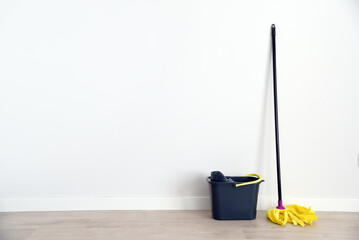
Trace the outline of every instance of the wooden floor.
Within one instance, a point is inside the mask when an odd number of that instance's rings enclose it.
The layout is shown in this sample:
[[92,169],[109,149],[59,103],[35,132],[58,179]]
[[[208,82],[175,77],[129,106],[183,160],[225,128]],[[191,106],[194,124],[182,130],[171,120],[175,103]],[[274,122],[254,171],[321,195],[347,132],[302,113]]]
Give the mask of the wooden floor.
[[132,240],[140,239],[144,240],[151,239],[155,240],[168,239],[189,239],[193,240],[228,239],[309,239],[314,240],[318,239],[325,240],[334,239],[338,240],[351,239],[359,239],[359,213],[317,212],[318,221],[311,226],[297,227],[290,224],[284,227],[272,223],[266,219],[264,211],[259,211],[256,220],[246,221],[218,221],[212,219],[210,211],[73,211],[69,212],[32,212],[10,213],[0,213],[0,240],[113,240],[121,239]]

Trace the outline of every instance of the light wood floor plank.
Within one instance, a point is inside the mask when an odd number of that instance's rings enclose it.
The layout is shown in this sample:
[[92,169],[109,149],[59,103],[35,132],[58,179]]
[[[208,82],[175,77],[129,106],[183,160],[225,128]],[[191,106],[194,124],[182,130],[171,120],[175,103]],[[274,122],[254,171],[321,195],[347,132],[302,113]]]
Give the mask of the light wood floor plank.
[[334,240],[359,239],[359,213],[322,212],[318,212],[318,221],[311,226],[297,227],[290,224],[284,227],[271,223],[266,217],[264,211],[258,211],[257,220],[243,221],[219,221],[212,219],[210,211],[70,211],[66,212],[34,212],[0,213],[0,240],[106,240],[134,240],[138,239],[145,240],[184,239],[188,240],[235,239],[308,239],[315,240],[319,239]]
[[3,240],[21,240],[28,239],[35,230],[23,230],[20,229],[16,230],[0,230],[0,239]]

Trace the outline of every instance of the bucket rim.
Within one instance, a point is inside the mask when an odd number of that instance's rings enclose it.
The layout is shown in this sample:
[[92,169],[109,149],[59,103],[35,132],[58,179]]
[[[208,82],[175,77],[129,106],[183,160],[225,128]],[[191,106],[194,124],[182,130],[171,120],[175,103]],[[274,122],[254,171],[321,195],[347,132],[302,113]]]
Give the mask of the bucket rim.
[[[266,180],[262,179],[258,182],[250,183],[250,182],[258,180],[260,178],[253,176],[224,176],[227,178],[231,178],[233,179],[231,180],[236,180],[232,178],[250,178],[252,180],[248,181],[242,181],[224,182],[217,182],[211,181],[211,177],[209,176],[207,176],[206,179],[209,184],[214,185],[231,185],[235,187],[239,184],[246,183],[245,185],[241,185],[244,186],[253,185],[257,185],[265,181]],[[237,187],[241,187],[241,186],[237,186]]]

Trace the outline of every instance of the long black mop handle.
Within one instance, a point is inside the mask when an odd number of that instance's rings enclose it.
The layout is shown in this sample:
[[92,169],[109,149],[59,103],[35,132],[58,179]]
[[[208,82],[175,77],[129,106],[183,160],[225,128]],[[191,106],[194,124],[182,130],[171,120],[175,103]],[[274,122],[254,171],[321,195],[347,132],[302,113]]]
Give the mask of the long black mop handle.
[[280,163],[280,158],[279,141],[279,137],[278,116],[278,111],[277,90],[277,82],[276,61],[276,44],[275,40],[276,32],[275,26],[273,23],[271,28],[272,38],[272,46],[273,66],[273,81],[274,101],[274,107],[275,127],[276,151],[276,155],[277,175],[278,195],[279,208],[281,204],[282,206],[282,197],[281,184]]

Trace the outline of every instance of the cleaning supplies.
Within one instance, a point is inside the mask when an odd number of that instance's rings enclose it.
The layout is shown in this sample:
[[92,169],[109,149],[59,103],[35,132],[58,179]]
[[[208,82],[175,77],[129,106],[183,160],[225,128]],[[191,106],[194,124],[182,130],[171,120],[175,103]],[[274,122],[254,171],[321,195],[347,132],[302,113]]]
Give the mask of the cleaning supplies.
[[260,175],[256,174],[250,174],[236,177],[230,176],[225,176],[219,171],[212,172],[210,177],[206,177],[210,187],[211,192],[212,214],[214,219],[219,220],[250,220],[256,218],[257,202],[259,187],[260,183],[264,181]]
[[277,89],[277,83],[276,60],[276,45],[275,43],[276,29],[274,24],[272,24],[271,31],[272,35],[273,69],[273,79],[274,101],[275,130],[276,142],[276,156],[277,174],[278,196],[278,206],[274,209],[269,209],[266,215],[271,221],[275,223],[283,226],[287,223],[292,223],[295,225],[305,226],[305,224],[311,225],[315,219],[316,221],[318,216],[315,216],[315,212],[309,208],[304,207],[296,205],[289,205],[284,207],[282,201],[281,181],[280,166],[279,138],[278,115]]

